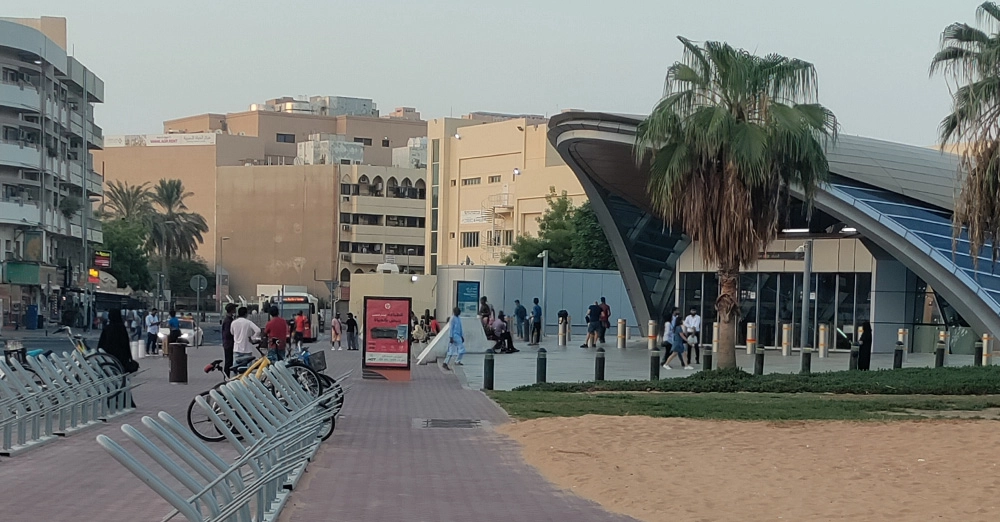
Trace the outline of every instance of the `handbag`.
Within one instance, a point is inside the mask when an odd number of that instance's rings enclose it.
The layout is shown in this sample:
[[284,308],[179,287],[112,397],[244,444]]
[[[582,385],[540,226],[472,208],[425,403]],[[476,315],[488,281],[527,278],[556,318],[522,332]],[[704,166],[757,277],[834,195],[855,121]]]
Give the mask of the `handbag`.
[[138,371],[140,367],[139,363],[133,359],[128,361],[124,364],[124,369],[126,373],[134,373]]

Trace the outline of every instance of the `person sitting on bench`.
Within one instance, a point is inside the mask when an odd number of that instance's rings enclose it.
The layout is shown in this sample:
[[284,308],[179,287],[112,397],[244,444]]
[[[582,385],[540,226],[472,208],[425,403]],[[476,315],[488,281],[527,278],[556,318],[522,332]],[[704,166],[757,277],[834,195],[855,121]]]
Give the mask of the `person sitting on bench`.
[[496,339],[496,343],[493,348],[495,352],[504,353],[514,353],[520,351],[514,347],[511,335],[502,310],[498,315],[492,326],[494,335]]

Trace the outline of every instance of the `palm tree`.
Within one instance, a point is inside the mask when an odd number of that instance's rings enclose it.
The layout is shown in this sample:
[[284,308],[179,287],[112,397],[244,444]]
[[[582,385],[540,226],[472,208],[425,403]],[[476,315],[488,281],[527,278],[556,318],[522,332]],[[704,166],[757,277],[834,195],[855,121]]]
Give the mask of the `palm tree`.
[[[940,72],[954,81],[949,86],[953,93],[952,112],[944,118],[939,127],[942,149],[953,144],[960,155],[960,168],[966,174],[961,196],[957,198],[953,218],[953,234],[956,241],[963,229],[967,229],[973,263],[976,263],[981,248],[988,243],[995,244],[1000,236],[1000,115],[1000,35],[996,32],[1000,25],[1000,6],[992,2],[985,2],[977,10],[977,22],[990,32],[962,23],[954,23],[945,28],[941,37],[941,50],[931,59],[930,74]],[[1000,250],[992,247],[991,254],[994,265],[1000,257]]]
[[719,317],[719,368],[736,367],[735,340],[740,268],[755,265],[760,255],[776,237],[791,188],[799,191],[809,209],[815,192],[829,172],[824,147],[826,140],[836,138],[837,124],[834,114],[817,102],[817,82],[815,68],[808,62],[772,54],[761,57],[720,42],[707,42],[701,45],[679,36],[684,48],[683,60],[668,68],[663,96],[650,115],[638,126],[635,150],[639,164],[649,161],[649,190],[655,211],[669,224],[677,224],[698,244],[705,263],[717,265],[720,291],[715,304]]
[[167,180],[162,178],[152,190],[152,200],[156,207],[156,214],[149,234],[149,248],[157,253],[161,259],[163,274],[169,274],[169,263],[172,258],[190,259],[196,252],[199,245],[203,243],[203,234],[208,232],[207,222],[200,214],[189,212],[184,200],[194,193],[185,191],[182,181],[177,179]]
[[147,181],[139,185],[134,185],[118,180],[109,181],[105,192],[105,201],[99,206],[99,214],[113,218],[131,220],[145,220],[153,213],[152,198],[153,194]]

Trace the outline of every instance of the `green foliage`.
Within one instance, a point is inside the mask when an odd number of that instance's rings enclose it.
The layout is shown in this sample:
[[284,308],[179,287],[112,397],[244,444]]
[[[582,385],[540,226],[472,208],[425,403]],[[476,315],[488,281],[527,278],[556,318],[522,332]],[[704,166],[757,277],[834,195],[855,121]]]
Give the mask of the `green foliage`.
[[153,213],[153,194],[146,182],[136,186],[118,180],[114,180],[107,183],[105,190],[105,200],[99,208],[99,213],[109,217],[136,221],[136,219],[148,224]]
[[117,278],[119,287],[129,286],[134,290],[147,290],[151,288],[151,279],[148,267],[148,256],[145,248],[146,238],[148,231],[144,223],[137,221],[130,221],[118,219],[103,221],[103,248],[112,252],[112,266],[107,271]]
[[82,203],[79,197],[68,196],[60,199],[58,207],[59,211],[68,219],[72,218],[75,215],[82,209]]
[[981,395],[1000,394],[1000,366],[979,367],[907,368],[893,370],[824,372],[806,375],[776,373],[754,376],[737,368],[699,372],[685,378],[673,378],[656,381],[612,381],[581,383],[554,383],[525,386],[516,390],[563,392],[644,391],[707,393],[714,392],[733,393],[740,392],[763,393],[808,393],[905,395],[914,394],[945,395]]
[[559,393],[532,391],[513,391],[509,392],[490,392],[490,396],[500,404],[510,415],[520,419],[578,416],[590,414],[607,415],[640,415],[654,417],[678,417],[729,420],[760,421],[823,420],[868,420],[885,421],[932,417],[938,412],[950,410],[976,411],[1000,406],[1000,397],[960,397],[892,396],[880,395],[860,397],[856,396],[801,394],[732,394],[716,393],[694,394],[632,393]]
[[537,256],[544,250],[549,250],[549,266],[563,268],[586,268],[615,270],[616,266],[610,247],[598,223],[589,202],[575,208],[572,201],[565,192],[557,194],[554,188],[550,188],[550,192],[546,197],[548,208],[539,220],[539,237],[523,236],[516,238],[509,254],[501,260],[506,264],[512,266],[542,266],[542,260]]
[[149,245],[167,262],[174,258],[189,259],[196,254],[198,246],[203,243],[203,234],[208,232],[207,222],[200,214],[189,212],[185,200],[194,194],[186,191],[182,182],[176,179],[171,180],[161,179],[154,188],[151,199],[155,205],[155,216],[149,239]]
[[[190,288],[190,281],[192,277],[199,274],[205,277],[208,282],[208,288],[201,293],[203,297],[210,295],[214,292],[215,280],[215,274],[202,259],[195,258],[191,259],[182,259],[171,261],[169,268],[169,280],[168,284],[173,296],[178,297],[196,297],[196,292]],[[154,269],[159,265],[161,260],[157,259],[153,259],[151,264]]]

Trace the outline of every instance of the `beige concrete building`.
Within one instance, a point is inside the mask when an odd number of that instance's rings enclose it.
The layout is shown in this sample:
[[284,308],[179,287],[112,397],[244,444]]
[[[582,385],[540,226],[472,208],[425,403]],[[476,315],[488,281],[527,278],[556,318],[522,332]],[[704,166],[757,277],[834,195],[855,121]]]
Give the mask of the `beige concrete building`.
[[428,121],[428,158],[427,179],[432,193],[426,205],[431,225],[427,228],[428,262],[429,273],[436,273],[437,265],[454,265],[466,263],[494,265],[507,253],[516,236],[537,235],[539,219],[548,207],[545,197],[552,191],[569,195],[577,205],[587,199],[578,180],[547,141],[547,125],[521,118],[490,122],[469,118],[444,118]]

